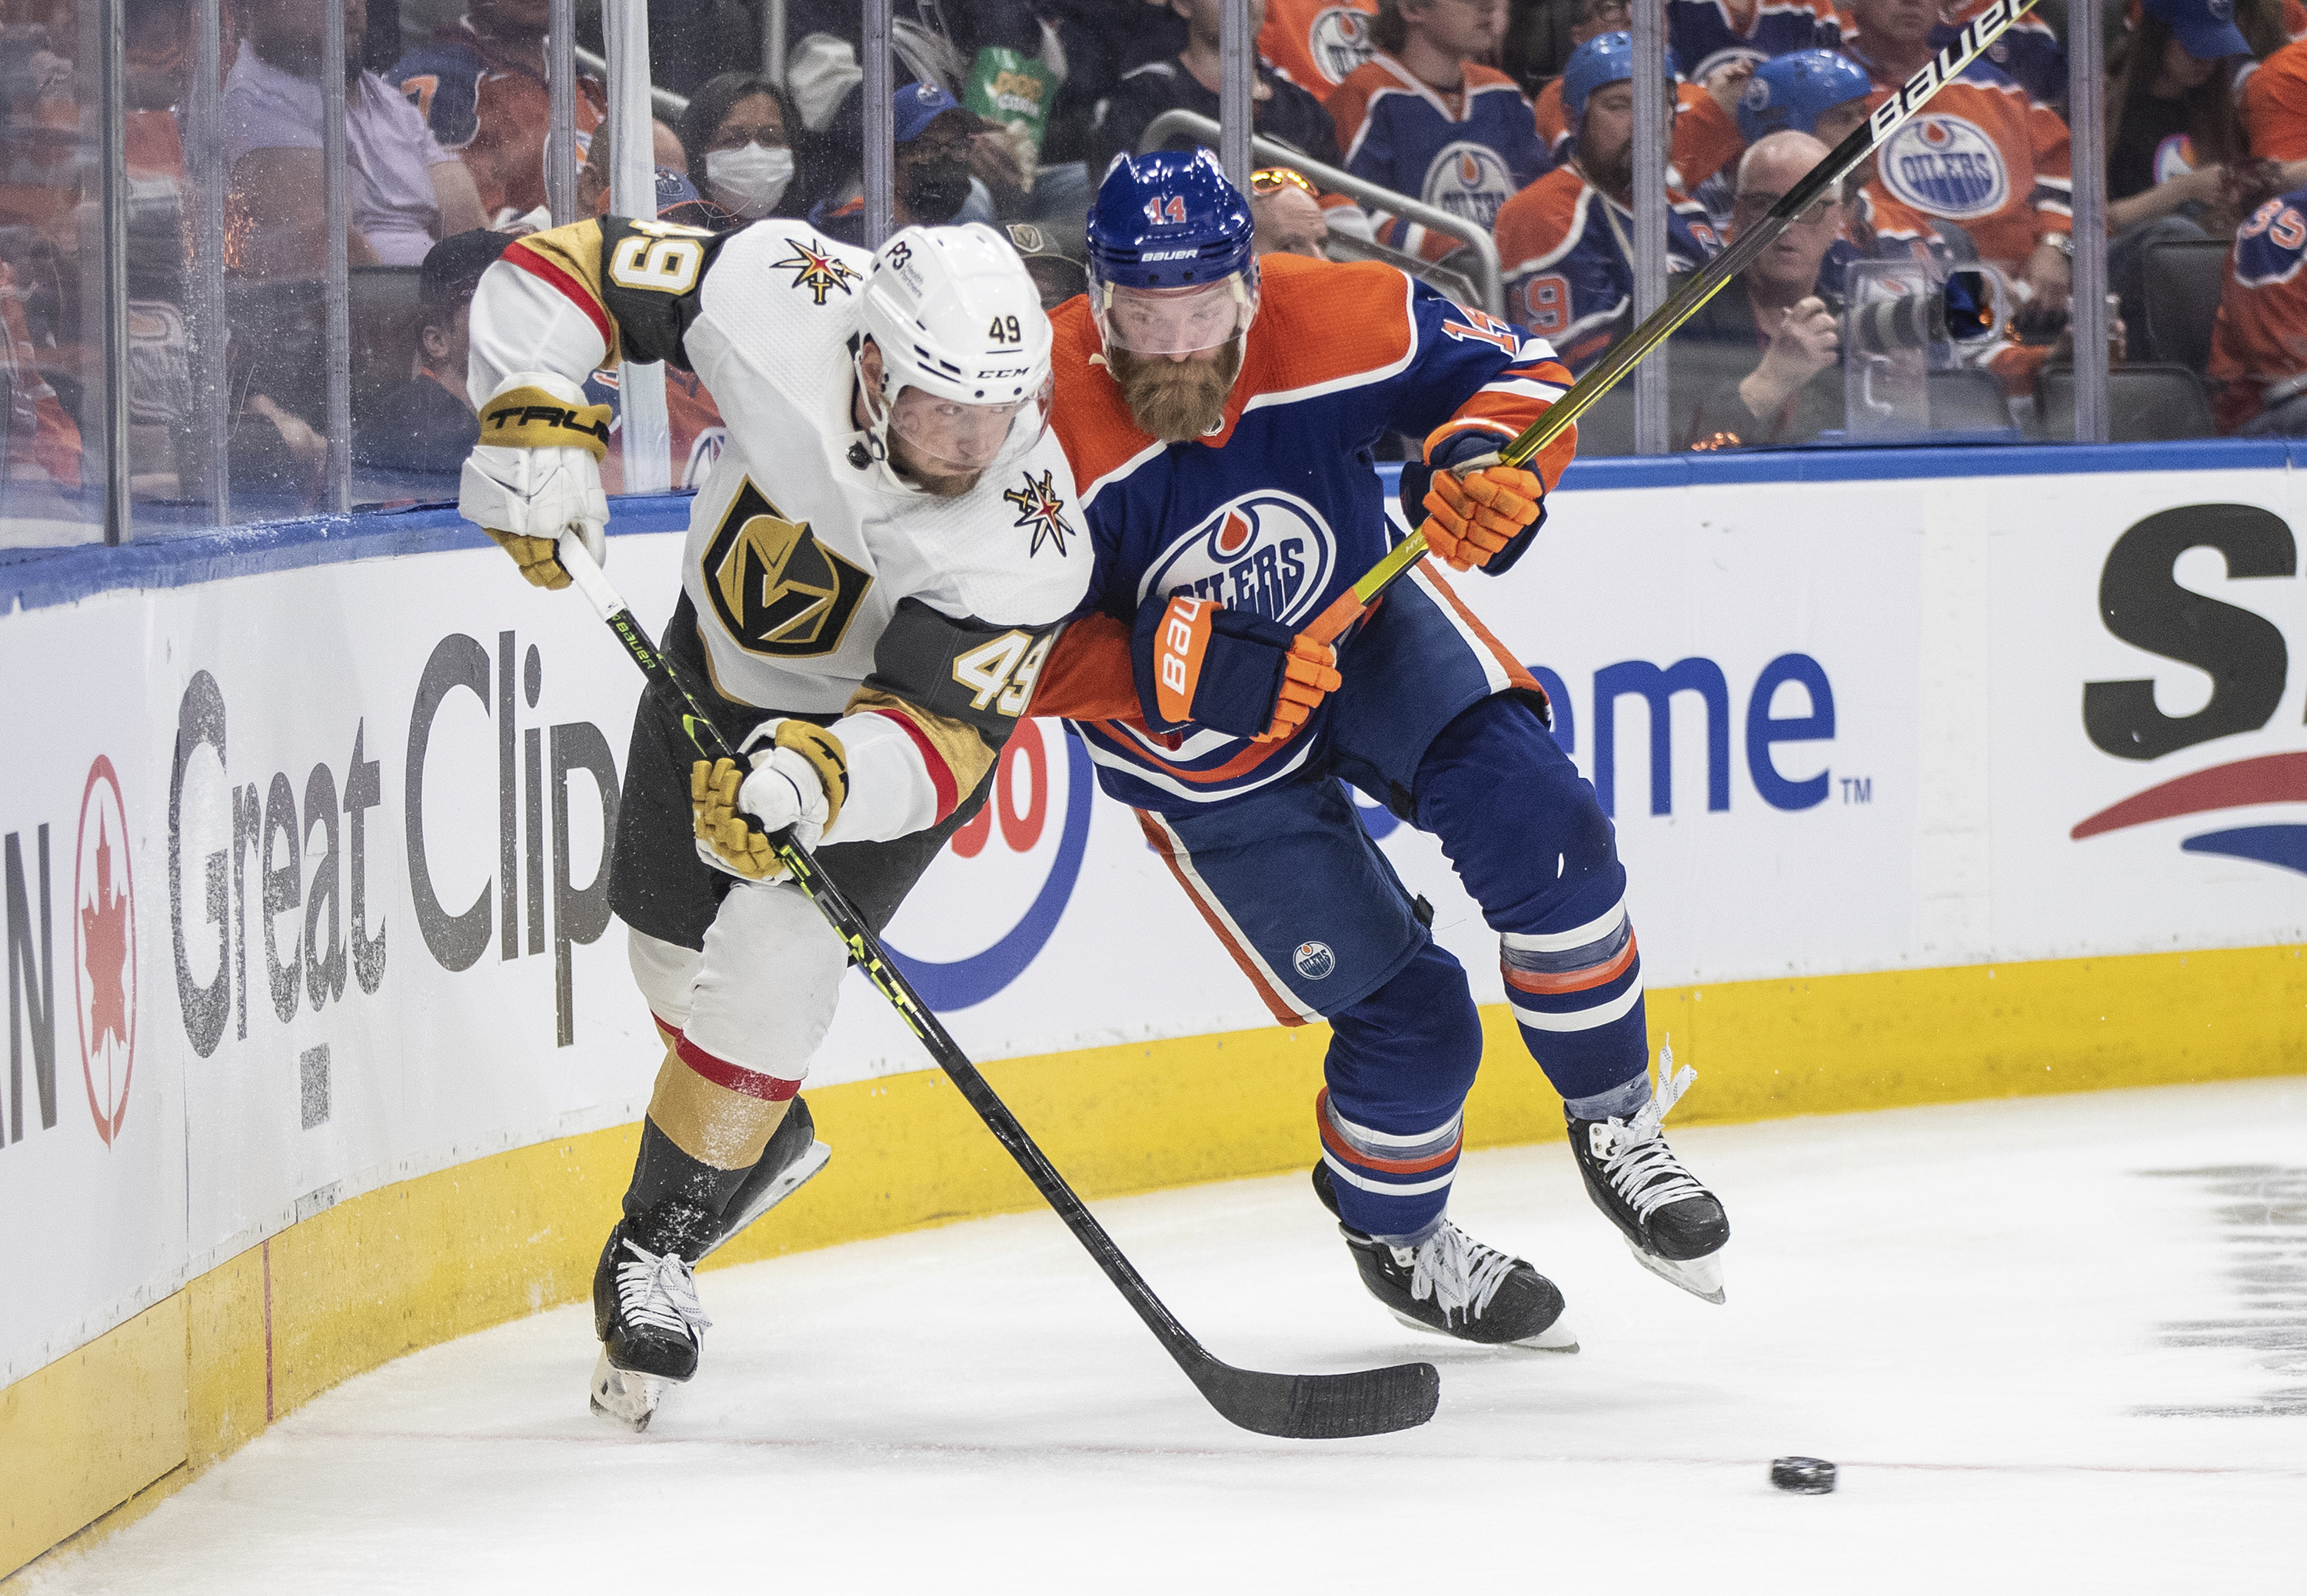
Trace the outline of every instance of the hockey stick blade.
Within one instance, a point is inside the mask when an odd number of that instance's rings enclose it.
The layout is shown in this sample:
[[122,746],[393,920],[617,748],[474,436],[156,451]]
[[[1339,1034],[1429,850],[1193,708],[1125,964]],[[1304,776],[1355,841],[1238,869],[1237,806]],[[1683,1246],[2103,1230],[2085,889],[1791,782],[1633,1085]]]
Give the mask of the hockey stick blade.
[[[1842,183],[1945,85],[1955,79],[2037,4],[2037,0],[1991,0],[1927,64],[1907,80],[1750,226],[1606,353],[1534,422],[1498,451],[1502,463],[1519,467],[1545,448],[1745,269],[1799,215]],[[1334,643],[1391,584],[1416,566],[1428,551],[1422,524],[1314,618],[1302,635],[1320,643]]]
[[[892,1007],[1083,1247],[1215,1411],[1231,1422],[1257,1433],[1299,1439],[1343,1438],[1386,1433],[1422,1424],[1431,1418],[1438,1403],[1439,1374],[1431,1364],[1417,1363],[1337,1375],[1291,1376],[1239,1370],[1218,1361],[1174,1318],[888,957],[874,933],[806,849],[786,831],[770,834],[770,841],[790,877],[849,949],[852,962]],[[699,755],[711,761],[735,754],[672,663],[656,648],[575,533],[560,539],[558,560],[645,676],[677,694],[683,706],[683,730]]]
[[1282,1375],[1240,1370],[1205,1355],[1202,1368],[1186,1365],[1188,1375],[1213,1407],[1231,1422],[1256,1433],[1298,1439],[1340,1439],[1385,1434],[1418,1427],[1431,1419],[1437,1408],[1440,1387],[1438,1372],[1431,1363],[1416,1362],[1335,1375]]

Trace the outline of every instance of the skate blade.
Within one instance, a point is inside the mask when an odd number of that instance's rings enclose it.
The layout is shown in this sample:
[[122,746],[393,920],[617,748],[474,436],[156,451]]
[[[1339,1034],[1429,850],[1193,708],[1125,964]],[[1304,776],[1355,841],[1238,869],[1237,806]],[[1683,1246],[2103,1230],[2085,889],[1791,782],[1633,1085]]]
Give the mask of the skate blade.
[[697,1262],[700,1262],[787,1198],[825,1167],[830,1157],[830,1147],[821,1141],[812,1141],[810,1147],[791,1164],[719,1236],[699,1254]]
[[636,1433],[646,1431],[663,1395],[666,1381],[617,1369],[610,1362],[605,1346],[602,1348],[589,1386],[591,1412]]
[[1646,1269],[1682,1289],[1713,1304],[1721,1305],[1726,1300],[1722,1279],[1720,1251],[1689,1260],[1669,1260],[1647,1252],[1629,1242],[1629,1249],[1637,1262]]
[[1389,1308],[1389,1312],[1405,1327],[1430,1336],[1450,1340],[1462,1345],[1497,1348],[1500,1350],[1533,1350],[1561,1353],[1575,1353],[1581,1349],[1574,1331],[1568,1324],[1565,1314],[1545,1330],[1533,1336],[1505,1343],[1487,1343],[1469,1341]]

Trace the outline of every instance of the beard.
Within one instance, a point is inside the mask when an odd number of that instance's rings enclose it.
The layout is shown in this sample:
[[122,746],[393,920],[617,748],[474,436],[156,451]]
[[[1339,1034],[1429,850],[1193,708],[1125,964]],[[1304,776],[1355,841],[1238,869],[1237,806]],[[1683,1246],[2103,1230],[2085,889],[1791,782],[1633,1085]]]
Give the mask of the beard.
[[972,472],[956,475],[936,475],[893,431],[886,437],[891,464],[904,478],[931,497],[945,499],[958,499],[971,491],[982,478],[983,472]]
[[1578,160],[1591,183],[1607,195],[1631,194],[1634,171],[1634,148],[1631,141],[1616,151],[1579,154]]
[[1226,399],[1241,362],[1241,340],[1238,337],[1222,347],[1214,360],[1180,362],[1160,356],[1143,356],[1118,348],[1109,350],[1106,358],[1137,425],[1148,434],[1167,442],[1189,442],[1214,431],[1222,422]]

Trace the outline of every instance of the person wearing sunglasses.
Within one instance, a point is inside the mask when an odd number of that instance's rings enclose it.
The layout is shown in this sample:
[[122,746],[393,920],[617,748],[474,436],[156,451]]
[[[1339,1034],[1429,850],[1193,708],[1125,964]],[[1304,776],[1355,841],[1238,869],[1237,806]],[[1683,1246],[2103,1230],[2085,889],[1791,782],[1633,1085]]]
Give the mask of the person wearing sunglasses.
[[1328,229],[1326,218],[1312,183],[1300,174],[1290,168],[1265,168],[1251,174],[1250,206],[1255,223],[1255,253],[1288,252],[1318,260],[1329,260],[1326,243]]

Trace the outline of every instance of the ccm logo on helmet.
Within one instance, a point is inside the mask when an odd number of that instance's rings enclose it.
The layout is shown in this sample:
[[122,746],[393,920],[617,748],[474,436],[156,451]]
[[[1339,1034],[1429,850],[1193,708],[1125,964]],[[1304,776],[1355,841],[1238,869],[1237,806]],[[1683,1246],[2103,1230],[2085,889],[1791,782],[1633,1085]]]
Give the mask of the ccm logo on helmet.
[[1032,368],[1003,368],[978,371],[976,380],[997,380],[1029,375]]

